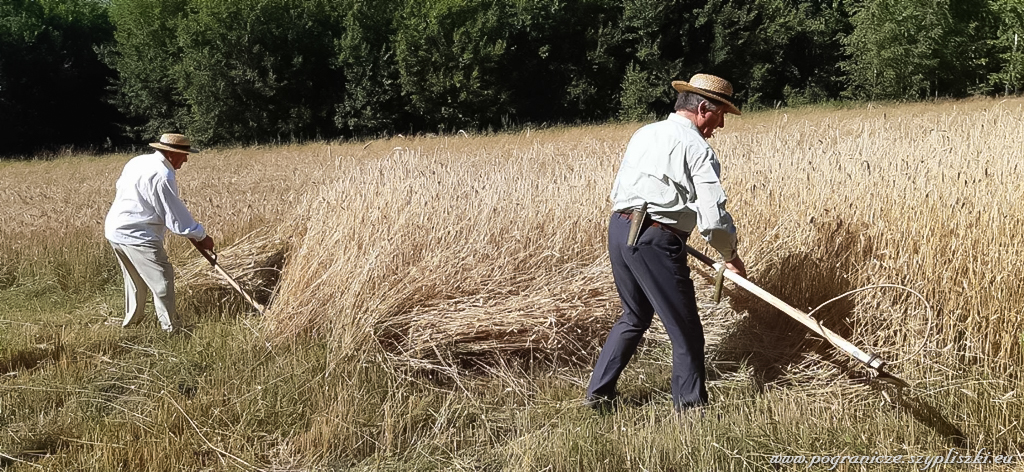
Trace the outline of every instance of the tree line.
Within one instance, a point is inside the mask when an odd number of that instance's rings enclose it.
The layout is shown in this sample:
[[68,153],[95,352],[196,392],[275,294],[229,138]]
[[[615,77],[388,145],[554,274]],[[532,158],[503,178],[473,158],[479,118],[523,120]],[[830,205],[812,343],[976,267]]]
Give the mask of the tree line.
[[394,133],[501,129],[513,126],[645,119],[669,111],[674,95],[668,82],[702,72],[720,75],[734,82],[737,100],[745,110],[842,100],[902,100],[1020,93],[1024,75],[1024,0],[0,0],[0,155],[21,155],[73,146],[100,150],[148,140],[167,131],[185,132],[204,145],[363,137]]

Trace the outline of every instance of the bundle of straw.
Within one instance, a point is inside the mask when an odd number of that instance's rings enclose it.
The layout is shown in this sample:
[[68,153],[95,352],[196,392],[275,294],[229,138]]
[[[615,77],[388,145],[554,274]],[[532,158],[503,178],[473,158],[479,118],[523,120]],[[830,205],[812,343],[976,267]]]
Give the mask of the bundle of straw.
[[385,158],[360,165],[335,183],[310,192],[291,225],[295,242],[276,299],[267,316],[270,336],[288,338],[300,335],[328,336],[349,352],[362,352],[369,345],[381,345],[389,356],[415,363],[489,358],[513,355],[532,358],[579,357],[592,353],[619,312],[605,250],[605,237],[608,202],[592,196],[605,194],[612,178],[611,160],[595,160],[578,153],[576,159],[549,158],[575,154],[571,146],[535,144],[531,146],[495,146],[461,151],[443,146],[430,150],[397,148]]
[[[288,242],[286,238],[272,231],[255,231],[244,236],[234,243],[216,250],[218,257],[217,262],[246,290],[258,301],[266,304],[278,283],[288,249]],[[190,259],[179,268],[176,277],[179,284],[184,290],[194,292],[217,292],[234,290],[227,281],[220,276],[198,252],[190,251]]]
[[477,294],[453,299],[431,300],[381,321],[375,331],[378,339],[384,342],[390,350],[415,359],[436,357],[449,363],[464,365],[467,361],[489,363],[497,356],[555,361],[559,355],[574,361],[594,349],[595,343],[603,341],[618,304],[606,259],[581,267],[565,266],[563,272],[546,272],[539,278],[525,276],[493,280]]

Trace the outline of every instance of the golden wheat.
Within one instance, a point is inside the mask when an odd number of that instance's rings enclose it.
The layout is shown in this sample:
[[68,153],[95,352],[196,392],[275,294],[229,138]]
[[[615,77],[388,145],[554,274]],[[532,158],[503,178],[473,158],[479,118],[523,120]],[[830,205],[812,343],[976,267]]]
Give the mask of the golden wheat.
[[[269,276],[249,284],[278,292],[267,320],[268,335],[282,340],[304,333],[326,336],[356,352],[377,341],[399,358],[453,361],[513,353],[530,357],[589,356],[618,311],[604,249],[608,189],[634,124],[586,129],[556,129],[497,136],[395,138],[363,144],[313,145],[214,151],[194,156],[178,176],[183,195],[195,214],[220,241],[224,265],[245,275],[288,258],[279,280]],[[978,101],[840,111],[768,112],[732,119],[713,142],[723,162],[725,180],[752,280],[806,311],[848,290],[879,283],[899,283],[922,293],[936,310],[933,321],[926,318],[923,304],[903,292],[880,290],[859,294],[818,314],[833,329],[897,360],[925,345],[925,356],[947,353],[1005,367],[1020,355],[1021,289],[1012,265],[1021,260],[1020,157],[1024,152],[1021,102]],[[68,249],[58,234],[102,247],[102,219],[120,166],[127,157],[72,162],[4,164],[2,231],[9,260],[37,260]],[[788,361],[821,341],[803,337],[768,307],[732,290],[731,307],[704,310],[710,336],[725,356],[761,349],[771,361]],[[215,284],[204,264],[180,238],[171,238],[172,259],[185,262],[180,279],[186,289]],[[40,165],[47,175],[76,174],[74,181],[39,182]],[[921,339],[931,323],[931,339]]]

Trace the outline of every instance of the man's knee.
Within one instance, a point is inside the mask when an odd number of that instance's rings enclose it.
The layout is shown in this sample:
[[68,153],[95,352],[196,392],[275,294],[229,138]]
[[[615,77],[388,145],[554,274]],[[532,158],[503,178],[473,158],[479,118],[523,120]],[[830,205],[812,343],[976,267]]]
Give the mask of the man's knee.
[[631,330],[645,331],[649,329],[652,323],[652,320],[644,320],[634,315],[633,316],[627,315],[622,317],[617,321],[625,327],[631,328]]

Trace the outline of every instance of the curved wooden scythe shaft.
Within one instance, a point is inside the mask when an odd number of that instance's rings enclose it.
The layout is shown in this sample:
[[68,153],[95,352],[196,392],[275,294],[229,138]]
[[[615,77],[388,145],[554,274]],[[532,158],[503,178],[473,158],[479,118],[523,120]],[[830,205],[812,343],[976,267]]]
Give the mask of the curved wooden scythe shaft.
[[[876,378],[893,384],[899,387],[909,386],[906,382],[888,373],[884,369],[886,362],[876,355],[866,353],[845,339],[823,326],[819,322],[802,311],[791,306],[781,300],[745,278],[729,270],[724,270],[723,275],[737,285],[770,304],[825,339],[838,349],[859,361],[875,372]],[[692,256],[716,270],[721,270],[725,264],[715,262],[707,256],[687,245],[686,250]]]
[[230,276],[217,262],[217,255],[212,251],[208,251],[198,246],[197,242],[193,240],[190,240],[195,247],[211,264],[226,281],[250,304],[263,316],[265,313],[265,307],[257,302],[247,293],[242,289],[235,279]]

